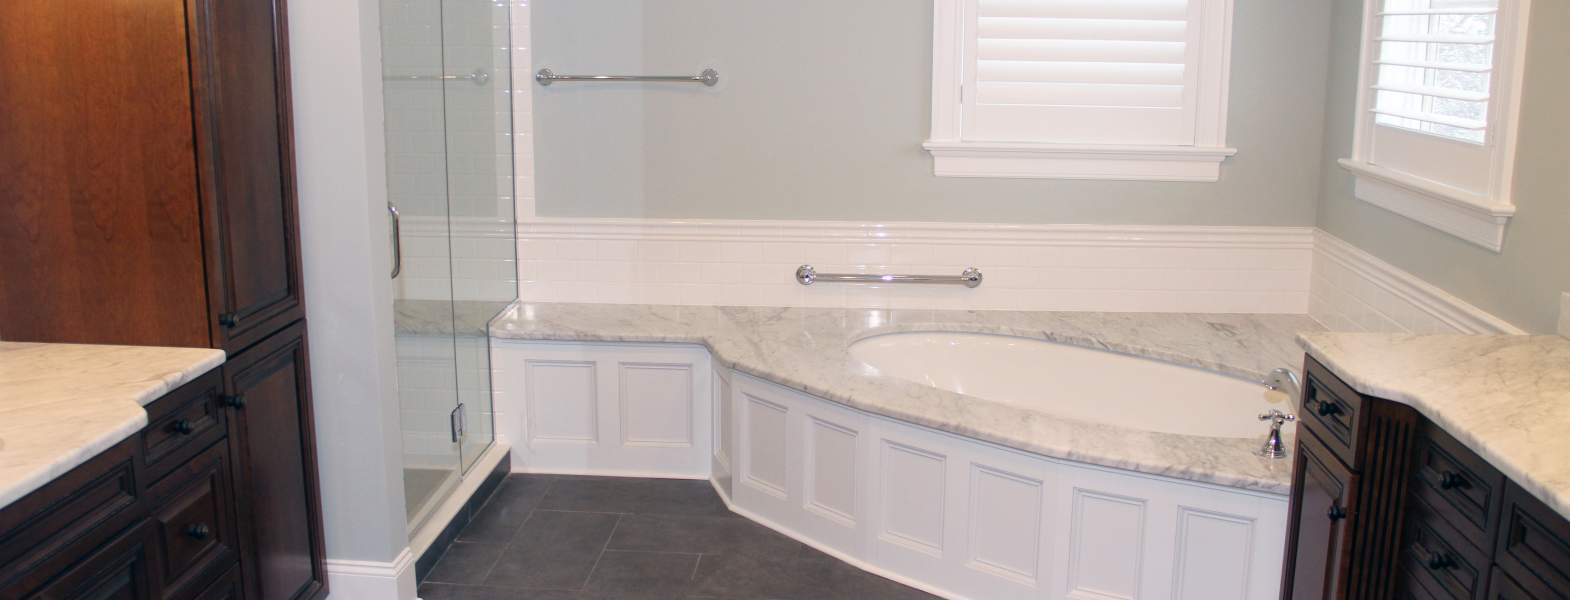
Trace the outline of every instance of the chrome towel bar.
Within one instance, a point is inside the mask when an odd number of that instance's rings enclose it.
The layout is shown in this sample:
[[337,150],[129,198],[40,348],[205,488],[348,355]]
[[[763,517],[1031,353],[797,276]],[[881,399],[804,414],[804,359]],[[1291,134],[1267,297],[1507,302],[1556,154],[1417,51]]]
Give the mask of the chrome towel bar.
[[981,285],[983,278],[982,272],[974,267],[966,268],[959,276],[927,275],[862,274],[819,273],[810,265],[802,265],[796,270],[795,279],[802,285],[811,285],[817,281],[855,283],[904,283],[950,285],[963,285],[968,288],[975,288]]
[[489,82],[491,75],[482,69],[476,69],[468,74],[456,75],[384,75],[383,81],[446,81],[467,80],[472,82],[477,86],[484,86]]
[[697,76],[650,76],[628,75],[570,75],[558,74],[547,68],[543,68],[535,75],[535,79],[541,86],[547,86],[555,82],[606,82],[610,81],[633,82],[662,82],[685,83],[700,83],[711,87],[717,84],[720,75],[712,68],[705,69]]

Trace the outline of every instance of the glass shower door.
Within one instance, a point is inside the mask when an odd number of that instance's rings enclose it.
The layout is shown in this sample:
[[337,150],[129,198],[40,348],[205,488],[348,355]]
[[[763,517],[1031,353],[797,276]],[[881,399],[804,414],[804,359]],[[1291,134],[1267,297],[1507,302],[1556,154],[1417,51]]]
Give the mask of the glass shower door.
[[401,272],[394,278],[395,338],[402,423],[405,495],[410,527],[417,526],[452,490],[493,440],[487,321],[517,297],[512,197],[507,4],[493,0],[382,0],[382,25],[387,176],[390,211],[396,211]]

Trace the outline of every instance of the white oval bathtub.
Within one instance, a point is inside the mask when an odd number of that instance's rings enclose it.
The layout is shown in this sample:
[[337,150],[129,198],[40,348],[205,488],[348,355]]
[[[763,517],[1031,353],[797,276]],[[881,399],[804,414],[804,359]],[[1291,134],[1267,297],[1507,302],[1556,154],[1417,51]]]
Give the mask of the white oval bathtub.
[[1287,395],[1266,390],[1262,384],[1150,359],[1027,338],[985,334],[937,332],[879,334],[853,343],[850,354],[879,374],[1049,414],[1155,432],[1223,438],[1263,437],[1268,428],[1257,416],[1273,407],[1291,413]]

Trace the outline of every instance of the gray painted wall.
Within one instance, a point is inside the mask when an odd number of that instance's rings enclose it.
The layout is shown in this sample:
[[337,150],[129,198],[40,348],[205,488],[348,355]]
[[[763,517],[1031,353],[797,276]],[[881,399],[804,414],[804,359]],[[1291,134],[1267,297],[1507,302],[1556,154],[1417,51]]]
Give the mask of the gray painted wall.
[[932,2],[925,0],[535,0],[531,19],[535,65],[566,73],[610,71],[689,73],[710,65],[721,71],[722,83],[714,89],[659,85],[571,84],[534,87],[538,212],[541,216],[890,220],[1049,223],[1312,225],[1321,174],[1323,119],[1331,3],[1299,0],[1238,0],[1235,17],[1229,143],[1240,151],[1224,165],[1219,183],[1108,182],[938,178],[931,174],[931,159],[920,147],[930,129]]
[[1570,53],[1570,41],[1563,33],[1570,29],[1570,4],[1562,0],[1539,0],[1534,3],[1530,27],[1515,183],[1515,202],[1519,210],[1508,229],[1504,252],[1493,253],[1356,199],[1352,193],[1353,178],[1333,161],[1351,154],[1361,14],[1361,0],[1336,0],[1329,88],[1323,190],[1317,221],[1321,228],[1534,334],[1555,332],[1561,290],[1570,290],[1570,113],[1565,110],[1570,93],[1570,74],[1563,61]]

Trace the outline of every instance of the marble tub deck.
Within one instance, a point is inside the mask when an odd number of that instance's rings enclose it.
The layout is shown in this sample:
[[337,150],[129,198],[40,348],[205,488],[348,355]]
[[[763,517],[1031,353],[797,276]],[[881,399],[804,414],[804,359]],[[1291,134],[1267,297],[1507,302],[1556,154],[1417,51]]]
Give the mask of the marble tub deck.
[[1410,405],[1562,516],[1570,519],[1570,340],[1557,336],[1490,335],[1428,335],[1312,332],[1301,335],[1301,346],[1358,392]]
[[147,424],[145,405],[222,364],[226,355],[220,350],[209,349],[0,342],[0,509],[8,505],[136,433]]
[[[845,309],[519,303],[497,317],[489,327],[494,338],[536,341],[674,343],[705,345],[719,365],[867,412],[1045,456],[1236,488],[1283,494],[1290,490],[1291,460],[1268,460],[1255,455],[1267,428],[1261,423],[1259,439],[1217,438],[1158,433],[1061,417],[874,374],[849,355],[851,342],[878,334],[907,331],[961,331],[1019,336],[1156,359],[1258,382],[1277,366],[1301,370],[1303,353],[1295,343],[1297,333],[1323,329],[1304,315],[1250,315]],[[1151,403],[1182,404],[1181,390],[1168,397],[1151,399]],[[1256,420],[1254,408],[1239,408],[1239,419]]]

